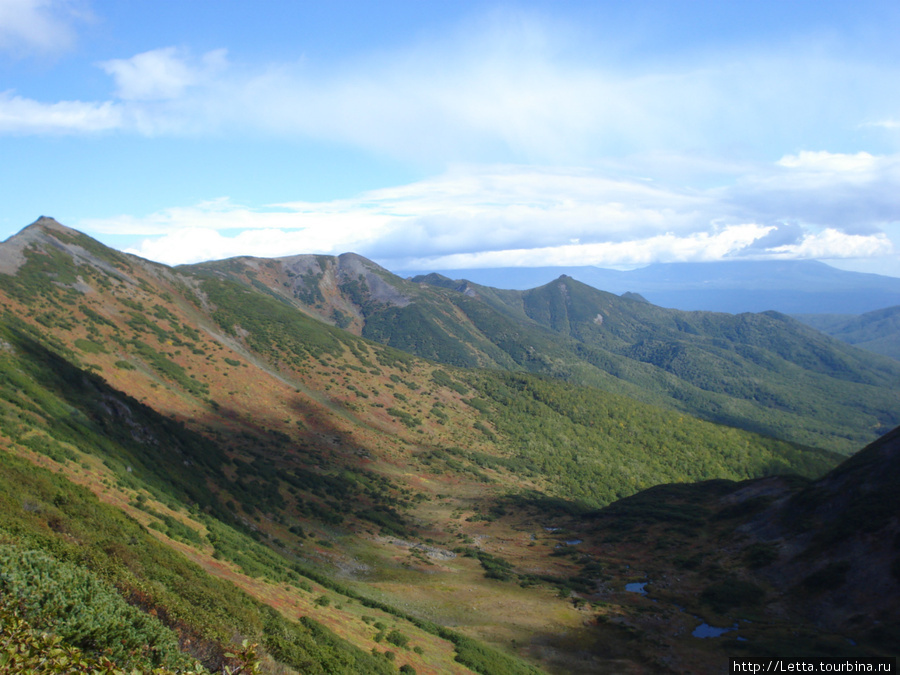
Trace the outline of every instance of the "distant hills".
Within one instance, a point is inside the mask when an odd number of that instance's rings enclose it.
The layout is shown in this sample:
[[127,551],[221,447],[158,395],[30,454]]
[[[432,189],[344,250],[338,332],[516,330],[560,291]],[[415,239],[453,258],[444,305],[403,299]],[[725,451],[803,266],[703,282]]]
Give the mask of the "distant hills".
[[900,306],[895,306],[864,313],[860,315],[802,314],[795,316],[799,321],[850,344],[900,360]]
[[[127,668],[161,673],[259,672],[535,675],[540,672],[716,672],[728,654],[882,656],[900,652],[896,494],[899,363],[842,343],[778,312],[736,315],[663,309],[635,295],[620,297],[564,276],[528,290],[504,290],[434,275],[404,280],[358,255],[243,258],[172,268],[122,253],[44,217],[0,245],[0,650],[11,670]],[[703,623],[731,631],[716,640],[692,636]]]
[[[656,305],[684,310],[701,310],[733,313],[775,311],[790,314],[859,314],[900,304],[900,278],[843,271],[816,261],[728,261],[699,263],[660,263],[629,271],[621,271],[592,267],[494,268],[433,271],[451,279],[465,279],[482,285],[505,289],[525,290],[543,285],[563,274],[601,290],[620,295],[627,292],[637,293]],[[418,276],[423,273],[398,270],[396,274],[406,277]]]

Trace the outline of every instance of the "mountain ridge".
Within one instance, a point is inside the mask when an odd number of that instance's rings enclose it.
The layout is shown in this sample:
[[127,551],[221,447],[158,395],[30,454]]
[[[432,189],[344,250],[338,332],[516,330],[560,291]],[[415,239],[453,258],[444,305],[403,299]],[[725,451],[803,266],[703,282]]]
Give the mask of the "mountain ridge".
[[[567,278],[529,296],[470,285],[458,291],[400,280],[362,258],[249,259],[173,269],[108,249],[84,235],[48,224],[27,232],[48,237],[21,248],[24,259],[14,275],[0,274],[0,481],[0,549],[1,566],[36,551],[44,568],[64,578],[68,562],[111,583],[133,607],[156,613],[188,653],[219,672],[237,648],[231,638],[258,640],[263,672],[460,673],[587,673],[606,668],[656,672],[713,671],[722,660],[719,644],[673,639],[661,616],[691,632],[693,621],[738,621],[747,608],[722,602],[720,583],[731,575],[760,587],[766,600],[744,632],[764,652],[787,640],[817,653],[882,654],[895,643],[868,623],[820,625],[799,609],[795,586],[780,588],[744,560],[768,560],[740,538],[739,527],[770,504],[752,500],[775,484],[787,499],[840,463],[837,454],[712,423],[606,391],[522,369],[458,368],[412,355],[314,317],[340,307],[362,335],[368,322],[388,336],[409,313],[433,323],[410,341],[435,350],[483,327],[481,342],[459,342],[460,358],[554,363],[554,343],[592,339],[623,317],[610,339],[632,350],[646,327],[635,310],[653,316],[660,308],[591,291]],[[647,569],[675,603],[655,610],[626,587]],[[675,328],[718,326],[714,341],[729,343],[718,317],[664,314]],[[864,380],[878,374],[847,362],[818,364]],[[866,457],[858,460],[875,482],[893,475]],[[6,626],[6,581],[0,573],[0,624]],[[377,279],[392,287],[380,297],[370,291]],[[664,586],[664,578],[684,578],[684,587]],[[827,549],[811,558],[826,568]],[[38,613],[28,613],[28,622],[50,621]],[[391,304],[395,291],[410,302]],[[798,623],[786,629],[783,611]]]
[[[611,391],[618,390],[641,400],[777,436],[794,427],[792,439],[811,444],[830,443],[797,418],[784,394],[800,380],[822,409],[832,406],[830,389],[849,387],[840,397],[847,401],[866,399],[877,408],[881,406],[865,387],[891,386],[887,372],[900,379],[896,363],[856,352],[776,312],[734,315],[670,310],[598,290],[565,275],[538,288],[521,291],[502,290],[433,275],[404,280],[367,261],[370,277],[381,295],[372,292],[365,277],[344,275],[341,281],[326,275],[339,259],[321,256],[311,258],[318,270],[286,278],[277,259],[261,278],[255,268],[243,275],[239,261],[204,263],[202,270],[217,270],[241,284],[261,284],[300,310],[378,342],[454,366],[479,366],[542,373]],[[879,434],[900,423],[900,417],[884,410],[865,422],[859,417],[855,428],[874,425]],[[861,372],[860,367],[870,373],[861,380],[838,385],[822,378],[842,377],[840,372]],[[821,417],[816,424],[826,428],[834,417]],[[845,448],[870,440],[857,435]],[[881,401],[893,401],[897,395],[885,393]],[[400,302],[380,298],[403,298]]]
[[[821,313],[858,314],[900,304],[900,279],[873,274],[839,270],[819,261],[733,261],[691,263],[656,263],[643,268],[625,271],[585,266],[562,267],[439,269],[434,272],[452,279],[467,279],[482,285],[519,290],[524,290],[545,284],[565,274],[596,288],[620,295],[627,292],[638,293],[656,305],[688,311],[702,310],[735,313],[773,310],[788,314]],[[397,275],[405,277],[423,276],[422,272],[397,270]]]

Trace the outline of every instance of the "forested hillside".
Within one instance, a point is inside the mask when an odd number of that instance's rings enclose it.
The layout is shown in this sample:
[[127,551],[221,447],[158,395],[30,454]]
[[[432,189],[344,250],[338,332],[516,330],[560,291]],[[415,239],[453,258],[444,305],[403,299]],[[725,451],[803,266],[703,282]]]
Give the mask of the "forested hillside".
[[900,361],[900,305],[876,310],[859,315],[823,314],[803,314],[795,316],[798,320],[812,327],[847,343]]

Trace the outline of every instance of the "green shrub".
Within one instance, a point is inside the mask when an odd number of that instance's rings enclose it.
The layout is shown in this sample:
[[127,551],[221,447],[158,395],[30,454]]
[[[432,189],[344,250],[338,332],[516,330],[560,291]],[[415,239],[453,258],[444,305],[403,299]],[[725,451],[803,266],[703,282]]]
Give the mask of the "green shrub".
[[[39,673],[47,675],[54,673],[64,673],[70,675],[104,673],[110,675],[126,675],[119,665],[105,656],[95,657],[85,654],[82,650],[65,643],[59,636],[35,630],[14,607],[0,603],[0,673]],[[179,668],[176,672],[166,668],[153,669],[155,675],[204,675],[209,673],[198,664],[189,669]],[[258,672],[258,661],[241,661],[249,673]]]
[[92,354],[106,353],[107,350],[100,344],[91,340],[81,339],[76,339],[74,343],[75,347],[85,353]]
[[61,562],[40,551],[26,550],[10,545],[0,545],[0,599],[8,604],[14,603],[24,618],[36,628],[52,632],[64,642],[92,654],[106,654],[119,664],[144,667],[164,665],[175,667],[187,665],[188,659],[179,652],[176,636],[156,619],[127,604],[112,586],[102,581],[92,573],[71,563]]
[[398,647],[405,648],[409,645],[409,638],[398,630],[394,629],[387,634],[385,638],[388,642]]

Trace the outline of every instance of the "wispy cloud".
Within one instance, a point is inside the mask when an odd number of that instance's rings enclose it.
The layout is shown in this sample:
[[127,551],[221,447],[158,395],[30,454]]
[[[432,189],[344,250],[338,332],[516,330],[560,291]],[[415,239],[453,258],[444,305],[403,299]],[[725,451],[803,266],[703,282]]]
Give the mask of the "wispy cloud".
[[[359,54],[331,64],[311,59],[257,66],[228,62],[222,49],[195,57],[185,50],[168,47],[97,64],[113,79],[110,100],[79,103],[88,108],[116,107],[121,131],[151,134],[259,134],[337,142],[399,158],[435,164],[455,161],[586,162],[601,156],[654,152],[771,156],[773,147],[814,147],[822,128],[858,129],[864,119],[893,119],[900,108],[900,90],[888,84],[900,79],[900,65],[877,65],[823,52],[812,44],[797,44],[755,52],[721,52],[668,63],[660,60],[622,68],[599,46],[528,16],[514,22],[487,21],[436,39],[377,54]],[[58,103],[29,101],[37,110]],[[35,124],[33,133],[46,133],[47,126]]]
[[863,123],[860,127],[878,127],[893,131],[893,130],[900,129],[900,120],[896,119],[883,119],[878,121]]
[[190,87],[212,81],[227,65],[226,50],[222,49],[211,51],[205,54],[195,64],[184,50],[169,47],[141,53],[128,59],[114,59],[97,64],[115,80],[117,97],[127,101],[146,101],[175,99],[183,96]]
[[25,53],[30,52],[57,52],[68,48],[73,42],[75,35],[72,26],[73,21],[86,16],[86,11],[80,8],[73,2],[65,0],[1,0],[0,5],[0,50]]
[[872,155],[865,152],[846,154],[818,151],[785,156],[771,170],[746,174],[729,191],[730,201],[744,214],[759,220],[801,221],[823,227],[834,227],[850,233],[873,234],[888,226],[898,226],[900,219],[900,155]]
[[869,173],[877,168],[884,158],[877,158],[867,152],[861,152],[854,154],[833,153],[825,151],[804,151],[797,154],[784,156],[777,163],[781,166],[791,169],[798,169],[806,171],[827,174],[838,172],[844,175]]
[[109,101],[101,103],[88,103],[77,101],[62,101],[50,104],[45,104],[15,95],[11,92],[0,92],[0,133],[90,133],[118,129],[123,126],[125,114],[121,106]]
[[720,260],[735,254],[765,235],[771,228],[753,224],[745,224],[715,228],[710,232],[700,232],[678,235],[671,232],[646,238],[636,238],[629,241],[563,244],[555,246],[477,252],[411,259],[396,268],[413,269],[463,269],[477,267],[527,267],[583,265],[613,266],[624,265],[643,265],[655,262]]
[[[685,234],[697,229],[698,213],[711,210],[708,198],[658,187],[641,181],[616,180],[584,169],[557,169],[521,166],[462,166],[435,178],[397,187],[366,192],[354,198],[315,203],[295,202],[273,205],[263,210],[250,209],[222,199],[190,208],[170,209],[142,218],[126,217],[86,221],[81,225],[92,232],[143,235],[162,235],[158,240],[146,242],[134,251],[167,262],[186,262],[186,252],[195,261],[216,252],[222,252],[230,238],[218,236],[212,248],[200,246],[185,248],[172,236],[183,230],[228,232],[256,230],[270,230],[269,244],[262,238],[255,239],[255,254],[276,255],[304,252],[340,253],[351,250],[382,260],[435,257],[478,252],[554,247],[577,240],[581,246],[655,236],[662,232]],[[233,239],[231,245],[234,256],[248,240]],[[709,218],[699,226],[709,227]]]

